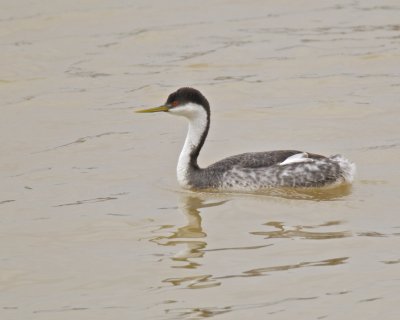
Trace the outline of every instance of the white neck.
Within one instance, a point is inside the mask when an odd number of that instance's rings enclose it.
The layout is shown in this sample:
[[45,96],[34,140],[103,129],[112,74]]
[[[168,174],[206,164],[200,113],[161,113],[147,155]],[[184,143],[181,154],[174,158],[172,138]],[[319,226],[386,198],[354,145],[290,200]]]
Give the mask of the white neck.
[[189,171],[192,169],[190,165],[192,151],[198,146],[201,141],[202,136],[207,127],[207,114],[205,110],[192,102],[181,107],[179,107],[171,113],[184,116],[189,120],[188,131],[182,150],[180,154],[177,166],[177,177],[179,184],[183,187],[189,187],[189,183],[188,179]]

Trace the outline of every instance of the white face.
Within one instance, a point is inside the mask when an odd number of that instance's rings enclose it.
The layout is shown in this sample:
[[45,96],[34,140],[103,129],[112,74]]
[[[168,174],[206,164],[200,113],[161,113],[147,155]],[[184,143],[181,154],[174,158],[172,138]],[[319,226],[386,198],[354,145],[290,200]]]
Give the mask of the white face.
[[169,109],[169,113],[175,115],[183,116],[189,119],[194,120],[198,118],[202,118],[207,117],[207,114],[203,107],[197,104],[190,102],[189,103],[183,104],[173,108]]

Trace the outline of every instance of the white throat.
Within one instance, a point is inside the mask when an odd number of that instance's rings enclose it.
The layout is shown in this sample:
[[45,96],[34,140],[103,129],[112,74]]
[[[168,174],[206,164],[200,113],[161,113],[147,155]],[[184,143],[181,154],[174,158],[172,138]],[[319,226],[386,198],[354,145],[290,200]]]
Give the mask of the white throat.
[[184,145],[180,154],[177,166],[177,179],[179,183],[182,187],[189,187],[189,180],[190,160],[190,155],[193,150],[199,145],[202,136],[207,126],[207,113],[204,108],[196,104],[192,103],[187,104],[174,108],[169,111],[170,113],[186,117],[189,121],[188,130]]

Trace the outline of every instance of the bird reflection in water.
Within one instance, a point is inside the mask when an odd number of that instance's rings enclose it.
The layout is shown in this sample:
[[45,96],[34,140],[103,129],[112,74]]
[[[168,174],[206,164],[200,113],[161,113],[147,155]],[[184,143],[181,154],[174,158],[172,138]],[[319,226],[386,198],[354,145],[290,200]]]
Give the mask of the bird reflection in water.
[[[179,208],[187,219],[187,223],[185,226],[177,228],[171,235],[165,236],[160,236],[152,239],[151,241],[164,246],[171,246],[184,245],[184,247],[173,256],[171,260],[185,263],[182,265],[176,265],[172,268],[187,268],[192,269],[197,268],[200,264],[190,259],[202,258],[205,253],[203,249],[207,246],[207,242],[204,240],[207,236],[202,227],[202,219],[200,215],[200,209],[213,207],[221,205],[227,202],[227,200],[208,203],[205,203],[205,200],[197,196],[191,196],[183,195],[180,200],[180,204]],[[168,228],[172,226],[164,226]]]
[[[172,266],[174,268],[195,269],[202,264],[192,260],[204,257],[205,252],[204,248],[208,245],[205,239],[207,235],[202,228],[202,219],[200,215],[200,209],[218,206],[224,204],[228,200],[205,203],[205,200],[197,196],[191,196],[183,195],[180,200],[180,204],[179,208],[187,219],[187,223],[184,227],[179,227],[168,236],[159,236],[150,240],[162,246],[174,246],[183,245],[183,248],[174,255],[171,259],[180,264]],[[191,289],[198,289],[219,286],[220,282],[213,280],[211,274],[199,274],[197,275],[190,275],[182,277],[170,278],[163,280],[164,283],[168,283],[177,286],[183,285]],[[170,228],[174,226],[164,226],[163,229]]]

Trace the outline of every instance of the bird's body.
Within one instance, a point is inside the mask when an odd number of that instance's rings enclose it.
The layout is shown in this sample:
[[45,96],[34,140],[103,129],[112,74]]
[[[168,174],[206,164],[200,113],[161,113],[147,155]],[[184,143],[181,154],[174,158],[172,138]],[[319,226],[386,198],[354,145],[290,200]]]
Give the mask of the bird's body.
[[339,155],[327,157],[295,150],[284,150],[265,152],[245,153],[229,157],[219,161],[205,168],[200,168],[197,163],[198,156],[207,136],[210,124],[210,109],[207,99],[197,90],[190,88],[181,88],[169,96],[166,104],[160,107],[139,111],[140,112],[151,112],[166,111],[170,113],[186,117],[189,121],[188,133],[178,161],[177,176],[179,184],[185,188],[202,190],[206,189],[236,191],[256,191],[273,187],[315,188],[336,186],[340,184],[352,182],[355,170],[355,165],[346,159]]
[[219,161],[206,168],[189,170],[184,181],[180,181],[182,186],[189,188],[202,189],[213,189],[237,191],[255,191],[272,187],[324,187],[337,185],[342,183],[349,182],[352,170],[352,164],[340,156],[336,156],[328,158],[293,150],[281,150],[268,152],[246,153],[230,157]]

